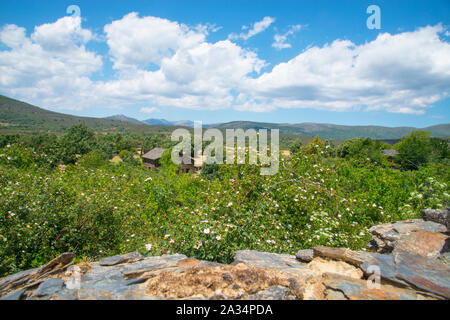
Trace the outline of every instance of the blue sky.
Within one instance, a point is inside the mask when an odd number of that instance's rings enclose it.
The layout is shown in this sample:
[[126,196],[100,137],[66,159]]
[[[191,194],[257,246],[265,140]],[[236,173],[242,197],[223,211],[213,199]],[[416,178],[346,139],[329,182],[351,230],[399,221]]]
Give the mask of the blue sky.
[[[211,0],[207,1],[102,1],[57,1],[42,0],[38,1],[1,1],[0,9],[0,93],[55,111],[86,116],[102,117],[120,113],[139,119],[155,118],[200,120],[210,123],[244,120],[293,123],[314,122],[356,125],[414,126],[420,127],[449,122],[450,111],[450,49],[449,40],[450,4],[449,0],[435,1],[236,1]],[[368,29],[366,8],[373,4],[381,8],[381,29]],[[70,5],[78,5],[81,11],[81,19],[67,14],[65,9]]]

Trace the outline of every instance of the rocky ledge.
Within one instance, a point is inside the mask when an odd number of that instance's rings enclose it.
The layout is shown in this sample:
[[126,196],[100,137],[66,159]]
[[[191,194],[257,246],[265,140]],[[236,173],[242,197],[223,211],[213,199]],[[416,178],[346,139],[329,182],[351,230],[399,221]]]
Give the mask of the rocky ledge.
[[266,299],[383,300],[450,299],[449,228],[448,209],[440,211],[423,211],[424,220],[419,219],[379,225],[369,229],[373,236],[368,246],[369,251],[354,251],[343,248],[316,247],[308,250],[300,250],[296,256],[246,250],[235,252],[235,262],[229,265],[196,260],[180,254],[144,258],[137,252],[102,259],[97,262],[72,265],[73,253],[65,253],[39,268],[22,272],[0,279],[0,299],[20,300],[61,299],[122,299]]

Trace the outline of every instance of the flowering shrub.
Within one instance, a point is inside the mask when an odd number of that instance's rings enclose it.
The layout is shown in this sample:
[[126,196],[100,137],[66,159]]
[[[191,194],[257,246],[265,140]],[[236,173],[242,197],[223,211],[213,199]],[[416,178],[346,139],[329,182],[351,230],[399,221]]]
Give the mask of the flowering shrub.
[[137,250],[146,255],[158,255],[168,253],[182,253],[193,257],[227,263],[231,261],[235,250],[248,249],[292,254],[302,248],[310,248],[316,245],[343,246],[355,249],[362,249],[371,237],[367,231],[372,225],[411,217],[418,217],[420,208],[448,205],[448,169],[431,164],[414,172],[394,170],[381,166],[366,166],[356,165],[346,159],[327,157],[320,152],[327,149],[326,144],[317,149],[314,144],[309,152],[298,152],[289,158],[281,159],[279,172],[273,176],[260,176],[260,167],[247,165],[220,165],[215,172],[221,179],[213,179],[187,174],[178,176],[171,170],[147,171],[140,167],[126,162],[115,165],[103,161],[99,155],[91,154],[81,158],[79,165],[68,165],[64,170],[44,168],[37,164],[32,151],[11,146],[0,150],[0,276],[42,264],[63,252],[74,251],[79,259],[93,259]]
[[428,208],[435,209],[441,209],[445,206],[450,206],[450,200],[449,191],[447,183],[439,181],[432,177],[428,177],[418,186],[416,190],[412,191],[409,198],[407,202],[400,210],[402,216],[406,218],[411,218],[417,216],[420,210]]

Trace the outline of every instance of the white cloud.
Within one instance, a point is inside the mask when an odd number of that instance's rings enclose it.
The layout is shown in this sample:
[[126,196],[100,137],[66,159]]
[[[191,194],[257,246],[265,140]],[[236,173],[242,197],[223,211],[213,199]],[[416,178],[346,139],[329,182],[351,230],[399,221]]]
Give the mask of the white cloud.
[[246,33],[240,33],[239,35],[235,34],[231,34],[229,35],[229,39],[233,40],[240,39],[247,40],[252,37],[264,31],[274,22],[275,22],[275,18],[274,18],[267,16],[260,21],[253,24],[252,29],[247,26],[243,26],[242,29],[245,30],[249,29],[250,30]]
[[[102,96],[124,101],[129,97],[133,97],[133,101],[147,102],[161,106],[171,106],[196,109],[215,109],[231,107],[233,100],[232,90],[238,88],[243,79],[252,72],[259,72],[264,65],[264,61],[260,60],[255,53],[244,49],[227,40],[210,43],[206,41],[204,29],[197,26],[193,28],[166,20],[152,17],[140,17],[136,14],[132,13],[119,20],[113,22],[105,27],[105,31],[115,67],[120,70],[120,76],[118,80],[97,83],[96,90]],[[157,67],[152,70],[145,67],[152,63]]]
[[20,47],[26,40],[26,30],[23,28],[19,27],[15,25],[5,25],[0,31],[0,41],[2,42],[9,47],[14,49]]
[[116,20],[104,27],[111,56],[114,63],[114,68],[118,69],[137,68],[144,68],[148,67],[152,64],[159,66],[164,58],[170,57],[177,51],[181,49],[188,49],[196,46],[205,41],[205,29],[194,30],[182,24],[157,17],[144,17],[140,18],[136,12],[132,12],[119,20]]
[[148,114],[155,113],[157,113],[161,111],[158,108],[154,107],[142,107],[140,110],[140,112]]
[[[102,56],[86,49],[88,42],[95,38],[91,31],[82,28],[80,18],[64,17],[53,23],[37,26],[28,38],[25,29],[14,25],[7,25],[0,29],[0,41],[9,48],[0,52],[0,93],[42,106],[75,109],[98,107],[122,108],[134,104],[150,104],[156,108],[141,108],[142,113],[168,106],[200,110],[231,109],[259,112],[275,110],[279,108],[311,108],[337,111],[360,110],[385,110],[389,112],[422,114],[434,103],[450,95],[450,44],[439,37],[444,31],[441,25],[425,27],[415,31],[395,34],[382,33],[373,41],[357,45],[348,40],[337,40],[321,47],[309,47],[289,61],[275,65],[270,71],[260,74],[266,63],[255,53],[227,40],[212,42],[206,40],[208,33],[216,28],[208,24],[191,27],[172,21],[155,17],[139,17],[137,13],[131,13],[104,27],[106,43],[109,47],[109,55],[116,73],[114,77],[101,81],[92,79],[95,73],[102,70]],[[271,17],[253,25],[245,35],[251,36],[265,29],[273,22]],[[280,49],[288,46],[287,38],[301,27],[294,26],[274,41]]]
[[233,97],[231,92],[233,88],[238,88],[243,79],[248,74],[254,71],[259,71],[263,65],[262,61],[258,59],[254,53],[247,51],[229,41],[225,40],[213,44],[205,42],[197,47],[186,50],[180,50],[173,56],[162,60],[160,69],[155,71],[139,70],[131,76],[127,76],[118,80],[99,83],[97,89],[101,96],[112,97],[124,100],[132,96],[134,101],[148,102],[161,106],[171,106],[194,109],[216,109],[232,107]]
[[0,29],[0,40],[11,49],[0,51],[0,83],[3,93],[34,103],[50,107],[63,107],[73,109],[80,109],[92,103],[92,96],[90,75],[102,68],[102,61],[100,56],[92,52],[87,51],[84,45],[92,38],[91,32],[81,28],[81,19],[77,17],[64,17],[53,23],[36,27],[30,37],[26,37],[25,29],[14,25],[7,25]]
[[347,40],[336,40],[332,44],[321,47],[311,47],[288,62],[276,65],[271,72],[266,73],[255,79],[247,79],[241,90],[242,95],[236,109],[243,110],[265,111],[280,108],[311,108],[338,111],[344,111],[361,109],[374,110],[385,110],[389,112],[421,114],[435,102],[450,95],[450,44],[440,40],[439,34],[444,30],[439,26],[421,28],[413,32],[408,32],[392,35],[387,33],[381,34],[374,40],[358,46]]
[[85,44],[92,39],[92,32],[81,27],[81,17],[65,17],[58,20],[54,23],[44,24],[35,28],[34,32],[31,36],[31,40],[35,43],[38,43],[45,51],[70,51],[77,48],[79,44]]
[[286,33],[282,34],[276,34],[274,37],[274,42],[271,46],[279,50],[287,48],[291,48],[291,44],[290,44],[286,42],[288,37],[301,29],[302,25],[295,25],[290,27],[290,28]]

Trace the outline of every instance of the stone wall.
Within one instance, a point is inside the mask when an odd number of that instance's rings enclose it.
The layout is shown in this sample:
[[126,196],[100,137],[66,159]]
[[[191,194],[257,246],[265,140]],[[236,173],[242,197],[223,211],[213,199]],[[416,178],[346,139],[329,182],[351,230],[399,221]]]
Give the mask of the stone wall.
[[354,251],[342,248],[317,247],[307,250],[300,250],[296,256],[244,250],[235,252],[235,261],[229,265],[201,261],[178,254],[144,258],[137,252],[107,258],[91,263],[72,264],[73,253],[66,253],[39,268],[22,272],[0,279],[0,299],[27,300],[53,299],[57,300],[114,299],[219,299],[267,299],[382,300],[450,299],[450,263],[448,209],[441,211],[424,210],[422,219],[379,225],[369,229],[373,236],[366,251]]

